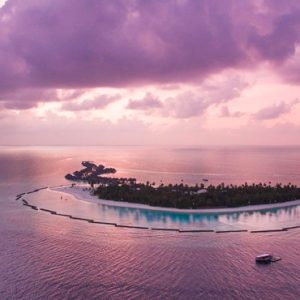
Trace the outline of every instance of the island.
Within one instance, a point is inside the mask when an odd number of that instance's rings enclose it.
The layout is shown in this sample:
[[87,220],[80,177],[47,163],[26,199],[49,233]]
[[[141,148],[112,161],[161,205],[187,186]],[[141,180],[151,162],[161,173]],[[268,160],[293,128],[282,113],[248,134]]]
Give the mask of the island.
[[93,186],[98,183],[99,184],[114,184],[119,183],[119,179],[113,178],[104,177],[101,175],[108,174],[112,174],[116,173],[116,169],[112,168],[106,168],[103,164],[97,165],[90,161],[82,161],[82,163],[81,163],[84,167],[84,168],[78,171],[74,171],[73,174],[68,173],[70,174],[65,175],[66,180],[75,181],[87,182]]
[[157,207],[161,207],[181,209],[225,208],[264,204],[275,204],[300,199],[300,188],[290,183],[286,184],[277,183],[271,186],[271,182],[265,183],[257,183],[237,185],[226,185],[223,183],[216,185],[209,184],[206,182],[193,185],[181,184],[159,184],[147,182],[145,183],[139,182],[134,178],[128,178],[108,177],[107,174],[115,174],[117,171],[113,168],[107,168],[103,165],[97,165],[89,161],[82,161],[84,169],[66,175],[65,178],[71,181],[88,183],[91,188],[91,193],[96,197],[107,200],[118,201],[147,205]]

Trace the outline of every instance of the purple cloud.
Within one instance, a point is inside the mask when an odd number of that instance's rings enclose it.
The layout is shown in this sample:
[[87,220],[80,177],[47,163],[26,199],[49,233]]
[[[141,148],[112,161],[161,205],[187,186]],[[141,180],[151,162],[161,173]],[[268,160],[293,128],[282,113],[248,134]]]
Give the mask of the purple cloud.
[[299,46],[295,54],[295,55],[285,62],[281,67],[280,71],[283,76],[286,80],[287,82],[298,85],[300,82],[300,49]]
[[62,110],[71,111],[82,111],[93,110],[102,109],[109,105],[110,104],[120,99],[120,95],[109,96],[105,95],[101,95],[95,99],[89,100],[85,100],[82,102],[68,102],[63,104],[61,108]]
[[165,103],[164,113],[169,116],[180,119],[185,119],[190,118],[204,114],[206,110],[211,104],[210,102],[191,92],[185,92],[175,96],[177,97],[167,99]]
[[233,112],[231,112],[227,106],[223,106],[220,111],[220,117],[227,117],[236,118],[240,117],[244,115],[244,113],[239,111]]
[[[230,101],[241,95],[242,91],[248,87],[249,83],[238,77],[229,78],[231,77],[221,80],[205,82],[201,87],[192,91],[181,92],[176,95],[167,98],[163,101],[159,99],[159,97],[149,93],[146,94],[143,99],[135,100],[130,100],[127,107],[129,109],[141,110],[147,113],[156,114],[162,116],[166,116],[181,119],[193,118],[204,114],[209,107],[219,105]],[[243,115],[241,113],[237,112],[230,115],[236,117]]]
[[129,100],[127,107],[128,109],[137,110],[149,110],[157,108],[161,108],[163,105],[163,103],[156,97],[150,93],[147,93],[144,97],[143,99],[137,100]]
[[300,22],[300,1],[234,1],[228,0],[146,1],[142,0],[132,1],[118,0],[114,1],[84,0],[71,1],[65,0],[9,0],[0,10],[0,90],[10,90],[24,88],[83,88],[88,87],[142,85],[148,83],[175,83],[202,79],[213,73],[229,68],[250,68],[264,60],[277,64],[284,62],[294,54],[296,45],[300,40],[299,28]]
[[57,101],[60,99],[58,95],[57,91],[53,90],[43,89],[18,89],[14,91],[0,91],[0,103],[2,103],[2,108],[9,109],[19,109],[17,110],[29,109],[37,106],[39,102]]
[[1,109],[7,109],[24,110],[33,108],[38,106],[39,103],[47,102],[60,101],[68,101],[73,100],[83,95],[86,92],[83,90],[64,90],[63,93],[59,93],[58,91],[53,89],[48,89],[37,88],[33,89],[19,89],[11,91],[0,91],[0,99]]
[[286,102],[282,101],[278,104],[273,105],[269,107],[266,107],[262,109],[255,113],[253,117],[257,120],[264,120],[275,119],[282,115],[287,113],[291,111],[292,107],[299,103],[299,101],[300,100],[296,99],[295,100],[289,103],[284,103]]
[[146,94],[143,99],[137,100],[130,100],[127,106],[128,109],[145,111],[144,112],[158,115],[181,119],[185,119],[190,118],[204,114],[206,110],[209,106],[214,104],[213,102],[206,100],[202,98],[196,94],[191,92],[183,92],[173,97],[170,97],[162,101],[156,96],[155,96],[150,93]]
[[224,102],[228,102],[240,96],[243,91],[250,86],[250,83],[249,83],[243,79],[237,76],[233,76],[235,77],[231,77],[217,81],[213,83],[203,83],[202,88],[204,93],[209,96],[210,102],[217,104],[223,103]]

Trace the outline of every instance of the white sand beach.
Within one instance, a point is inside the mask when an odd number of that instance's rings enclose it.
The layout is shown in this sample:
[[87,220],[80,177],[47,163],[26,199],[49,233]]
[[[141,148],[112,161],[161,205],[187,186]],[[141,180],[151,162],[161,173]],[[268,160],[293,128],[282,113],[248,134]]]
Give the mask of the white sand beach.
[[130,208],[143,209],[155,211],[161,211],[181,213],[197,214],[202,213],[208,214],[211,213],[224,213],[243,212],[263,210],[266,210],[274,208],[282,208],[292,206],[300,205],[300,200],[297,200],[280,203],[272,204],[252,205],[240,207],[230,208],[203,209],[182,209],[159,207],[155,207],[147,205],[135,203],[131,203],[120,201],[116,201],[100,199],[95,196],[91,195],[87,185],[79,185],[71,186],[70,185],[66,186],[52,187],[49,189],[52,191],[68,194],[81,201],[85,201],[109,206],[124,207]]

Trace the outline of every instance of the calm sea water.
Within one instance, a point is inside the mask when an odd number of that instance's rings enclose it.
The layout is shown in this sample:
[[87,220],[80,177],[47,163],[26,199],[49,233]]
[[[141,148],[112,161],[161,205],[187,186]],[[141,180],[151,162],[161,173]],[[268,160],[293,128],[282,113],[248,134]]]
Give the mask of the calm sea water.
[[[88,159],[118,168],[118,176],[133,176],[142,181],[152,181],[196,183],[207,177],[211,183],[273,182],[290,182],[300,185],[300,147],[232,148],[200,148],[180,149],[132,147],[91,147],[87,148],[55,147],[1,147],[0,155],[0,299],[171,299],[300,299],[300,230],[276,233],[260,234],[237,233],[220,235],[207,233],[195,234],[181,234],[169,232],[158,232],[101,226],[96,226],[83,222],[57,217],[27,209],[14,200],[16,194],[38,187],[64,183],[65,173],[78,169],[82,160]],[[255,265],[254,256],[261,252],[271,252],[282,257],[282,261],[266,266]],[[75,204],[70,201],[64,205],[77,209]],[[268,223],[272,222],[270,217],[263,219]],[[124,222],[129,217],[125,213]],[[86,204],[93,214],[93,209]]]

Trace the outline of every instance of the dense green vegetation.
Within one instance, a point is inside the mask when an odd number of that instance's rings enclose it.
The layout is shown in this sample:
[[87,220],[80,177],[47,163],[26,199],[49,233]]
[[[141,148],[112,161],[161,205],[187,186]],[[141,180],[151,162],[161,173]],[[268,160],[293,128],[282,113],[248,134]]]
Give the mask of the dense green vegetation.
[[205,187],[204,184],[190,186],[182,184],[174,184],[156,186],[155,183],[137,183],[135,178],[127,178],[107,177],[102,175],[116,172],[115,168],[107,168],[103,165],[97,165],[89,161],[82,161],[83,169],[66,175],[65,178],[72,181],[80,181],[89,183],[93,189],[97,183],[99,185],[94,191],[95,195],[102,199],[121,201],[165,207],[193,209],[215,207],[234,207],[259,204],[266,204],[283,202],[293,200],[300,199],[300,188],[291,184],[286,185],[278,184],[274,186],[260,183],[258,184],[229,185],[221,184],[216,186],[212,185]]
[[80,181],[92,183],[95,183],[112,182],[116,180],[112,178],[102,177],[103,174],[111,174],[116,173],[116,169],[112,168],[108,168],[103,165],[97,165],[89,161],[82,161],[81,165],[82,164],[84,168],[78,171],[74,171],[73,174],[66,174],[65,177],[67,180],[74,181]]
[[124,201],[132,203],[147,204],[147,205],[187,209],[207,208],[218,207],[234,207],[259,204],[266,204],[282,202],[293,200],[300,199],[300,188],[291,184],[286,185],[278,184],[275,186],[260,183],[248,185],[247,183],[239,186],[235,185],[229,185],[221,184],[216,186],[210,185],[206,187],[202,184],[200,185],[190,186],[182,184],[168,185],[161,185],[157,187],[153,184],[147,183],[137,183],[133,180],[127,182],[118,184],[110,185],[104,184],[99,186],[94,192],[99,198],[104,199],[118,201]]

